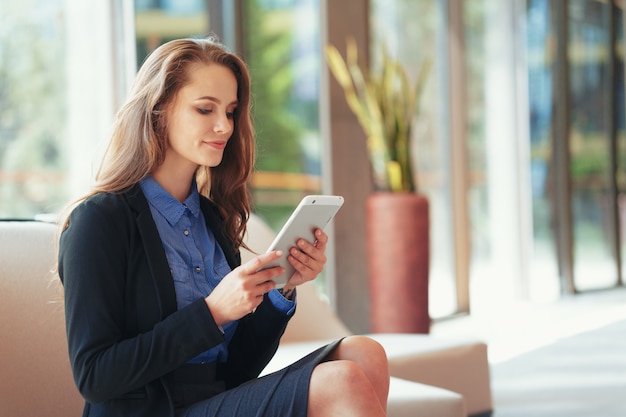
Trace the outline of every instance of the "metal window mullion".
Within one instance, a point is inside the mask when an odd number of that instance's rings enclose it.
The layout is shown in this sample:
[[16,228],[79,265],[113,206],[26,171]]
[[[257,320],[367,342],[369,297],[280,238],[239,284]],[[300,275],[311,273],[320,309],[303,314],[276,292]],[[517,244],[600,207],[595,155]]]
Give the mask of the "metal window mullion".
[[614,232],[612,236],[612,247],[614,260],[616,264],[617,278],[617,285],[621,285],[623,282],[621,267],[622,262],[620,245],[621,239],[621,233],[618,202],[618,189],[617,176],[618,170],[617,121],[616,112],[617,102],[616,91],[618,72],[616,53],[617,7],[613,1],[609,2],[608,28],[609,32],[608,43],[608,50],[609,52],[607,66],[607,109],[606,114],[608,130],[610,167],[609,178],[609,199],[611,211],[611,228]]
[[232,51],[243,55],[244,47],[243,49],[242,14],[242,0],[206,0],[207,8],[209,16],[209,27],[211,32],[217,35],[222,43],[228,47]]
[[569,142],[570,124],[570,76],[570,63],[568,53],[569,24],[568,7],[568,0],[554,0],[551,4],[552,19],[555,36],[555,49],[553,67],[553,97],[554,103],[553,126],[553,149],[552,162],[554,170],[554,181],[555,185],[553,199],[555,206],[555,211],[554,221],[556,228],[555,238],[557,242],[558,259],[562,293],[571,294],[576,292],[574,281],[573,236],[573,223],[571,201],[571,184]]
[[454,233],[454,241],[457,312],[470,312],[469,274],[470,256],[470,232],[468,198],[468,181],[469,173],[467,149],[467,120],[465,54],[463,15],[463,3],[455,0],[448,0],[448,38],[450,125],[451,190],[453,205],[452,221]]

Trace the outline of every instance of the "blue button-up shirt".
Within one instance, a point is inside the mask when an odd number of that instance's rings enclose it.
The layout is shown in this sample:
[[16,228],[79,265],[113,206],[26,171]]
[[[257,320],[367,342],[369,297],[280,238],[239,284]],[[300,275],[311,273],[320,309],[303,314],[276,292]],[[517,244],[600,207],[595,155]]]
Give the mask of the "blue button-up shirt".
[[[211,231],[207,228],[203,214],[200,208],[200,197],[194,181],[189,197],[182,203],[177,200],[157,183],[152,177],[147,177],[139,183],[149,203],[150,209],[163,244],[174,282],[178,309],[182,308],[197,300],[208,296],[226,274],[231,271],[224,254]],[[237,321],[223,325],[225,341],[195,358],[190,362],[204,362],[223,361],[227,359],[228,346],[237,326]],[[275,290],[269,293],[270,300],[283,313],[290,315],[295,311],[295,302],[286,299]]]

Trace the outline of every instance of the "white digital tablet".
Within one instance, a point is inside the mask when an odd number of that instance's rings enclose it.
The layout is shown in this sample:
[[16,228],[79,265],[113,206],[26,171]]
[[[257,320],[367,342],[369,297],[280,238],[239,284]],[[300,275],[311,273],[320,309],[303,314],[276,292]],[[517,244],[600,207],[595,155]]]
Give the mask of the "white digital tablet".
[[276,288],[282,288],[294,273],[296,269],[288,262],[287,257],[291,248],[296,246],[296,242],[300,237],[313,244],[315,242],[314,231],[318,228],[324,230],[334,217],[343,204],[344,200],[343,196],[325,195],[310,195],[304,197],[288,219],[267,251],[280,250],[283,252],[283,256],[277,260],[263,267],[281,266],[285,268],[285,272],[274,279],[277,285]]

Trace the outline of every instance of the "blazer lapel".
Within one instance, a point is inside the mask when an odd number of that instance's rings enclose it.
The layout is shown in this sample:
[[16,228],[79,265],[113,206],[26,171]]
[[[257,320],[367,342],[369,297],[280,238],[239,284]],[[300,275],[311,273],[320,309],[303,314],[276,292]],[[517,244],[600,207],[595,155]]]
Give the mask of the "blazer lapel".
[[154,282],[158,294],[162,317],[165,317],[177,310],[177,306],[175,289],[170,269],[160,236],[151,214],[147,200],[139,185],[135,185],[126,195],[128,201],[130,205],[136,212],[136,219],[137,225],[143,244],[148,262],[151,269]]

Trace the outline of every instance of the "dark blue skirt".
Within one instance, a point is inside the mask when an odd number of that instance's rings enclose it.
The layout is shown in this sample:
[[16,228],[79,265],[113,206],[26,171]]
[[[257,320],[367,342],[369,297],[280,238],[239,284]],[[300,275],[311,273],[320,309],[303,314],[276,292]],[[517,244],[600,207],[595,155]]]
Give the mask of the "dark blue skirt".
[[197,402],[186,408],[177,410],[176,417],[233,417],[237,416],[248,417],[272,417],[279,416],[306,417],[307,413],[309,384],[311,375],[315,366],[324,361],[341,341],[337,340],[312,352],[296,362],[280,370],[257,379],[251,380],[237,387],[221,393],[208,399]]

